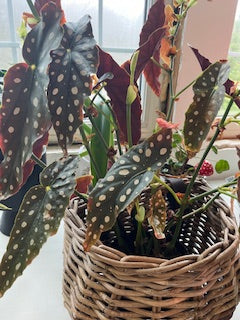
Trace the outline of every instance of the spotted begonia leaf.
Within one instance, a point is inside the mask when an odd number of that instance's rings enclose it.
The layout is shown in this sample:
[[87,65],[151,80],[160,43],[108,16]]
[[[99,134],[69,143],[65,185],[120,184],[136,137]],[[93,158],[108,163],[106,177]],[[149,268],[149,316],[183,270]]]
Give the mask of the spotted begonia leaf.
[[225,61],[219,61],[209,66],[196,81],[193,86],[194,94],[193,102],[190,106],[185,115],[186,115],[183,132],[186,149],[190,158],[192,157],[200,150],[201,146],[209,131],[212,123],[216,116],[222,104],[224,98],[225,92],[224,84],[228,78],[229,68],[229,64]]
[[171,140],[172,134],[171,129],[163,128],[148,139],[141,143],[133,147],[125,154],[120,157],[110,169],[104,178],[98,181],[95,187],[92,191],[89,196],[87,220],[88,226],[86,234],[86,239],[84,245],[85,250],[89,250],[92,245],[99,239],[102,232],[110,229],[114,224],[118,214],[126,208],[130,202],[134,200],[151,181],[155,171],[161,168],[168,158],[171,151]]
[[166,202],[161,190],[157,190],[155,194],[150,198],[150,208],[148,214],[148,220],[149,224],[153,227],[155,237],[158,239],[162,239],[165,238],[164,230],[166,225],[166,219],[167,215],[166,210]]
[[136,77],[137,79],[144,68],[144,75],[148,84],[157,95],[160,95],[160,86],[159,77],[161,73],[161,68],[155,64],[150,60],[152,56],[158,63],[160,60],[160,55],[161,41],[166,31],[164,27],[165,21],[165,11],[164,13],[165,5],[164,0],[158,0],[151,8],[149,12],[147,20],[143,27],[140,35],[139,48],[140,52],[137,66],[136,71]]
[[80,19],[78,23],[69,23],[64,25],[64,35],[59,47],[51,52],[52,61],[49,68],[49,74],[50,80],[48,88],[48,94],[49,106],[52,118],[53,125],[57,135],[59,144],[65,153],[67,152],[67,144],[72,142],[73,136],[80,124],[79,116],[81,113],[84,97],[90,95],[92,86],[91,75],[97,71],[98,59],[98,50],[92,33],[92,29],[90,21],[90,17],[86,15]]
[[1,197],[5,198],[17,191],[22,183],[23,179],[22,167],[31,157],[34,144],[44,136],[51,126],[50,116],[47,104],[47,98],[45,93],[48,81],[46,70],[50,60],[49,51],[58,45],[61,37],[61,33],[59,23],[61,16],[59,11],[51,1],[42,12],[42,18],[35,28],[30,31],[25,40],[23,47],[23,56],[26,63],[17,64],[10,68],[4,79],[4,84],[2,104],[0,111],[0,146],[5,156],[0,168],[0,191]]
[[[126,100],[127,92],[130,82],[130,74],[126,71],[125,67],[120,67],[110,55],[99,48],[99,56],[100,62],[97,74],[99,78],[110,71],[113,75],[113,79],[106,79],[106,84],[105,88],[112,102],[112,106],[118,122],[119,128],[121,132],[121,139],[123,143],[128,141],[127,137],[126,114]],[[138,96],[132,104],[131,109],[131,117],[132,139],[134,145],[139,141],[141,134],[141,106],[140,95],[136,95]]]
[[[212,63],[207,58],[200,54],[198,50],[197,49],[190,46],[190,47],[198,60],[198,61],[200,65],[202,70],[204,70]],[[224,84],[226,91],[226,92],[228,95],[232,95],[231,88],[235,86],[234,81],[227,79],[227,80]],[[236,97],[235,102],[240,109],[240,99]]]
[[57,161],[53,163],[42,171],[40,178],[41,185],[35,186],[30,189],[25,196],[23,201],[19,209],[6,251],[2,259],[0,267],[0,296],[2,296],[11,286],[16,279],[38,254],[41,248],[49,236],[53,235],[57,232],[59,225],[69,201],[69,197],[73,193],[76,182],[75,179],[75,170],[77,169],[78,157],[69,157],[69,158]]

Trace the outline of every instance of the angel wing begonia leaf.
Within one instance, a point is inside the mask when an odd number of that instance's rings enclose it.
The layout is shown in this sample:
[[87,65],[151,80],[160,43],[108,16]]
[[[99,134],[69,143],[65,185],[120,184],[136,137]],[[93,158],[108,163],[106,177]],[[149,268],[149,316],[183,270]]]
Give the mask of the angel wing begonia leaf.
[[41,20],[35,28],[30,31],[25,40],[23,48],[23,56],[26,62],[15,65],[6,73],[4,80],[4,84],[2,106],[0,113],[0,146],[4,154],[4,159],[0,167],[0,189],[1,197],[7,197],[18,190],[23,180],[22,168],[32,155],[33,144],[44,136],[51,126],[50,115],[47,104],[47,98],[45,92],[48,81],[46,73],[46,69],[50,60],[49,51],[59,44],[61,34],[59,22],[61,16],[60,12],[51,1],[42,12],[42,16]]
[[168,158],[171,151],[171,138],[172,134],[170,129],[163,128],[148,139],[141,143],[133,147],[125,154],[120,157],[114,164],[103,179],[98,181],[95,187],[92,191],[89,196],[87,220],[88,226],[86,234],[86,239],[84,245],[85,250],[89,250],[92,245],[99,239],[102,232],[110,229],[114,224],[118,214],[126,208],[142,191],[152,180],[155,171],[161,168]]
[[69,202],[69,196],[73,193],[76,182],[75,179],[75,170],[77,169],[78,157],[69,157],[68,159],[64,159],[53,163],[42,171],[40,178],[41,185],[35,186],[30,189],[25,196],[23,201],[19,209],[6,251],[2,259],[0,267],[0,297],[4,294],[7,289],[9,289],[16,279],[32,261],[38,254],[43,244],[47,241],[48,237],[54,235],[57,231],[66,208]]
[[196,81],[193,86],[194,94],[193,102],[190,106],[185,115],[186,115],[183,132],[185,144],[189,157],[193,157],[200,150],[201,146],[209,131],[212,123],[217,115],[223,101],[225,93],[225,89],[224,84],[227,79],[230,67],[226,61],[219,61],[209,66]]
[[81,112],[84,97],[90,95],[92,85],[91,74],[96,73],[98,62],[98,50],[92,33],[92,29],[90,21],[90,17],[86,15],[77,23],[68,23],[64,25],[64,35],[61,43],[59,47],[51,52],[52,61],[49,68],[49,74],[50,80],[48,88],[48,94],[49,106],[52,118],[53,125],[57,135],[59,144],[65,153],[67,152],[67,144],[72,144],[73,136],[80,124],[79,116]]
[[[127,141],[126,115],[126,98],[127,92],[130,82],[130,76],[128,72],[124,68],[120,67],[110,55],[99,48],[99,58],[100,62],[97,74],[100,78],[104,74],[109,72],[113,74],[113,79],[106,79],[107,84],[105,88],[112,102],[113,110],[116,116],[119,126],[121,133],[121,138],[123,142]],[[140,127],[141,129],[141,107],[140,96],[138,95],[131,107],[131,116],[132,138],[134,145],[139,141],[141,134]]]
[[42,16],[41,20],[35,28],[30,31],[25,40],[23,47],[23,56],[26,62],[15,65],[9,69],[4,79],[4,87],[3,92],[2,107],[0,111],[0,146],[4,155],[4,159],[0,167],[0,189],[1,197],[5,198],[14,193],[17,192],[23,180],[22,166],[31,158],[33,148],[33,144],[44,136],[51,126],[50,115],[47,104],[47,98],[45,92],[48,81],[46,73],[46,69],[50,60],[49,51],[59,44],[61,34],[59,22],[61,14],[54,4],[50,2],[42,12]]

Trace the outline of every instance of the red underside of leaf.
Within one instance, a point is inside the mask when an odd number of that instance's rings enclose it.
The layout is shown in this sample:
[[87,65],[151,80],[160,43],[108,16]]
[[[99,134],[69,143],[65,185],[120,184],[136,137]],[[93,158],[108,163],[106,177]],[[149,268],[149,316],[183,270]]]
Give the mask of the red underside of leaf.
[[149,38],[149,37],[155,30],[164,25],[165,19],[165,12],[164,14],[165,5],[164,0],[158,0],[151,8],[149,12],[147,20],[141,31],[139,45],[140,46],[147,42]]
[[[198,49],[194,48],[190,46],[190,47],[195,55],[200,65],[202,70],[205,70],[211,63],[208,59],[199,53]],[[230,95],[231,95],[231,89],[234,85],[234,81],[228,79],[225,83],[224,85],[226,89],[226,93]],[[235,102],[240,109],[240,100],[238,99],[236,99]]]
[[165,19],[165,15],[164,11],[165,5],[163,0],[158,0],[153,6],[150,10],[147,21],[143,27],[140,35],[139,50],[139,55],[135,75],[135,79],[139,79],[138,78],[144,69],[144,75],[148,84],[152,89],[156,95],[160,96],[160,84],[158,79],[161,73],[161,69],[155,64],[150,60],[152,56],[157,62],[160,62],[160,53],[161,41],[165,34],[166,30],[164,26]]
[[[49,3],[49,0],[36,0],[34,5],[35,5],[36,8],[39,14],[40,14],[41,11],[44,6]],[[53,1],[56,5],[56,7],[60,9],[62,13],[61,24],[62,25],[67,22],[66,21],[66,20],[64,12],[62,9],[61,4],[61,0],[51,0],[52,3]]]
[[[112,101],[113,109],[116,115],[122,135],[123,142],[127,140],[126,117],[126,96],[128,87],[130,83],[130,77],[126,70],[118,65],[111,56],[99,48],[99,56],[100,62],[98,70],[98,77],[101,77],[104,73],[110,72],[114,75],[113,79],[106,80],[107,85],[106,88],[108,94]],[[141,134],[141,107],[140,98],[139,95],[133,103],[131,108],[132,122],[131,121],[133,143],[135,144],[139,141]]]

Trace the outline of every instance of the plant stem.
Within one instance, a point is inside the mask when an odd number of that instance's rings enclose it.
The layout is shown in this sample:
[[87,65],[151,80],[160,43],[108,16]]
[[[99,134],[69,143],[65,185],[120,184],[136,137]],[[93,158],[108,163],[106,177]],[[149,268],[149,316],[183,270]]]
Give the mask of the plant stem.
[[[166,120],[169,121],[171,120],[172,116],[174,103],[175,101],[175,97],[173,85],[173,81],[174,65],[175,56],[172,55],[171,58],[169,73],[169,81],[168,100],[167,111]],[[174,34],[172,35],[171,44],[172,48],[174,45],[174,43],[176,39],[180,25],[182,21],[178,20],[176,25]],[[184,7],[183,4],[182,4],[179,9],[179,15],[181,15],[183,11]]]
[[219,191],[214,197],[213,197],[205,204],[201,207],[187,214],[182,216],[182,221],[187,219],[192,216],[196,215],[198,213],[205,211],[211,204],[215,199],[219,197],[220,193]]
[[127,126],[127,136],[128,144],[129,148],[131,148],[133,144],[132,139],[132,135],[131,118],[131,104],[127,104],[126,106],[126,110]]
[[28,5],[31,10],[32,13],[36,20],[40,21],[40,18],[38,13],[32,1],[33,0],[27,0]]
[[137,254],[142,253],[142,223],[138,221],[137,224],[138,222],[137,228],[136,243],[136,252]]
[[238,201],[238,197],[234,196],[233,194],[221,189],[221,187],[219,190],[221,194],[223,194],[230,197],[231,198],[232,198]]
[[190,194],[193,187],[195,181],[198,175],[198,173],[202,165],[213,145],[219,134],[224,126],[224,123],[229,112],[234,102],[233,98],[232,98],[229,103],[225,111],[217,128],[216,129],[215,133],[208,145],[196,169],[195,170],[193,175],[189,183],[185,192],[184,198],[182,200],[182,204],[177,214],[178,218],[177,224],[176,227],[173,238],[170,243],[169,246],[170,249],[174,248],[181,229],[182,222],[182,218],[185,210],[187,208],[188,202],[188,198]]
[[204,197],[212,194],[219,191],[219,189],[230,186],[235,185],[237,182],[236,178],[235,180],[234,180],[223,185],[219,187],[217,187],[206,192],[200,194],[196,196],[189,199],[188,202],[189,203],[193,203],[195,201]]
[[157,176],[158,175],[154,175],[153,182],[154,183],[155,181],[160,184],[164,186],[172,195],[178,204],[181,205],[181,202],[177,195],[171,187]]
[[173,100],[175,100],[186,90],[196,82],[196,80],[194,80],[186,86],[176,94],[173,98]]
[[82,137],[83,143],[87,150],[90,158],[92,162],[92,164],[95,170],[96,174],[96,179],[98,180],[100,177],[101,176],[100,171],[96,162],[91,152],[91,149],[90,149],[88,141],[83,128],[81,123],[81,125],[79,127],[80,132]]
[[42,169],[46,168],[46,164],[33,153],[32,153],[31,157],[33,161],[37,164],[42,168],[44,168]]

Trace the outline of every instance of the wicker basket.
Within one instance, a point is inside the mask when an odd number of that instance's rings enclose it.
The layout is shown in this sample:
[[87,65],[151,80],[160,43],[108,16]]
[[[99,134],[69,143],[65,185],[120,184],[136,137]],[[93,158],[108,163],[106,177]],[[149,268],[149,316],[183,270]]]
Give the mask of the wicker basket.
[[65,222],[64,263],[64,275],[63,286],[64,304],[73,319],[95,320],[144,319],[155,320],[160,319],[193,320],[229,320],[238,302],[239,294],[239,243],[238,228],[225,202],[220,199],[214,201],[212,208],[208,212],[194,216],[184,225],[181,234],[180,240],[188,250],[190,254],[168,260],[164,259],[141,256],[131,256],[102,244],[100,241],[92,247],[91,252],[84,252],[82,245],[85,237],[85,226],[83,221],[79,216],[79,201],[75,199],[71,203],[70,208],[66,211]]

